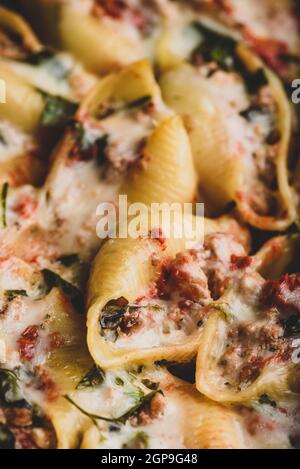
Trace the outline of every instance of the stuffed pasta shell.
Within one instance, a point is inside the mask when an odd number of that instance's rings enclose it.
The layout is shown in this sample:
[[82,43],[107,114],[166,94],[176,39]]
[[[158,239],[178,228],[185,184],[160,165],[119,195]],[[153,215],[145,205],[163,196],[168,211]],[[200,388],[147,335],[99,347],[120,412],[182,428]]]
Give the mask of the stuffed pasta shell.
[[[89,70],[102,75],[145,57],[153,59],[155,55],[156,43],[164,24],[172,20],[175,14],[175,6],[167,0],[160,0],[151,2],[143,0],[110,1],[94,0],[70,0],[66,1],[58,0],[51,2],[34,0],[29,2],[24,2],[24,8],[34,21],[38,11],[44,19],[41,23],[47,28],[42,30],[46,40],[51,41],[56,45],[72,52]],[[55,16],[56,22],[48,26],[47,15]],[[36,24],[38,30],[41,24]],[[72,33],[75,27],[76,35]],[[95,48],[98,54],[94,54]]]
[[[147,61],[141,61],[102,79],[84,100],[73,121],[67,128],[65,134],[54,155],[53,164],[43,190],[41,210],[49,214],[47,223],[55,225],[57,219],[61,220],[55,238],[64,250],[81,251],[84,256],[91,256],[100,243],[96,230],[98,220],[97,209],[99,204],[109,202],[117,207],[119,202],[118,194],[127,196],[130,203],[168,202],[181,204],[193,201],[196,191],[196,175],[188,137],[181,119],[165,106],[161,98],[160,91],[155,81],[150,65]],[[168,173],[169,179],[164,176]]]
[[76,104],[88,91],[96,81],[94,77],[86,72],[70,55],[62,52],[57,53],[50,49],[43,46],[23,19],[5,8],[1,7],[0,12],[0,29],[2,41],[2,46],[0,52],[0,77],[6,84],[6,102],[0,106],[0,117],[10,121],[25,132],[34,133],[43,126],[56,126],[64,124],[76,110]]
[[207,16],[223,24],[232,35],[245,41],[266,63],[285,79],[289,80],[298,76],[299,66],[299,57],[300,35],[299,28],[297,22],[297,3],[292,0],[267,0],[262,2],[259,0],[247,0],[241,1],[237,0],[213,1],[192,0],[192,2],[187,2],[183,0],[181,3],[193,8],[195,13],[200,16]]
[[[299,244],[299,237],[289,238],[280,237],[273,240],[250,262],[248,267],[243,269],[234,287],[229,288],[221,300],[219,313],[213,305],[212,314],[205,325],[198,354],[197,365],[197,387],[202,393],[219,402],[244,403],[251,403],[266,395],[277,401],[292,401],[296,405],[299,399],[297,383],[299,372],[298,356],[299,352],[298,296],[299,292],[298,280],[299,274],[292,269],[299,268],[295,257]],[[266,275],[271,272],[271,278],[264,278],[257,272],[257,268]]]
[[45,274],[15,258],[11,258],[6,270],[7,274],[0,277],[1,290],[0,297],[2,314],[0,320],[0,369],[1,385],[0,389],[1,429],[6,437],[5,444],[7,448],[47,449],[56,448],[132,448],[243,448],[245,444],[241,417],[238,412],[227,409],[200,396],[192,384],[188,384],[174,377],[163,367],[144,365],[121,368],[106,372],[93,364],[86,348],[83,319],[73,307],[70,286],[66,289],[66,282],[53,285],[45,283]]
[[1,38],[0,61],[0,78],[4,84],[4,101],[0,107],[0,180],[14,186],[27,183],[38,185],[42,182],[46,171],[45,156],[49,155],[49,149],[53,144],[55,134],[50,133],[49,128],[60,126],[66,122],[75,111],[77,107],[76,103],[89,89],[95,82],[95,78],[91,75],[87,74],[80,65],[76,64],[72,57],[64,53],[57,53],[44,47],[39,41],[25,21],[19,16],[1,6],[0,11],[0,34]]
[[216,210],[222,211],[229,202],[235,202],[237,209],[245,221],[251,225],[264,230],[282,230],[289,226],[295,218],[295,206],[294,193],[289,182],[289,156],[292,126],[292,111],[282,84],[275,74],[265,67],[262,61],[248,49],[231,38],[203,23],[194,23],[191,27],[199,32],[199,42],[186,57],[188,63],[178,62],[178,58],[167,65],[172,68],[163,74],[160,81],[164,98],[170,106],[182,115],[189,134],[200,183],[200,190],[205,200],[211,203]]
[[[88,345],[95,362],[105,369],[128,363],[145,362],[161,360],[185,361],[193,357],[202,332],[203,325],[207,318],[208,305],[220,296],[224,287],[230,280],[230,275],[224,274],[233,257],[246,255],[244,246],[235,240],[234,231],[242,231],[233,219],[209,220],[198,220],[204,227],[205,236],[203,248],[201,244],[203,227],[195,225],[196,219],[189,217],[178,220],[175,214],[171,217],[162,211],[160,223],[151,217],[149,227],[147,219],[141,221],[140,237],[136,239],[117,239],[107,241],[96,256],[90,278],[88,297]],[[179,238],[177,233],[181,223],[185,226],[184,233],[191,230],[192,237],[190,240],[185,233]],[[166,231],[167,223],[171,220],[172,230]],[[191,249],[186,249],[186,242],[192,243]],[[197,248],[197,240],[201,245]],[[218,234],[219,230],[225,234]]]

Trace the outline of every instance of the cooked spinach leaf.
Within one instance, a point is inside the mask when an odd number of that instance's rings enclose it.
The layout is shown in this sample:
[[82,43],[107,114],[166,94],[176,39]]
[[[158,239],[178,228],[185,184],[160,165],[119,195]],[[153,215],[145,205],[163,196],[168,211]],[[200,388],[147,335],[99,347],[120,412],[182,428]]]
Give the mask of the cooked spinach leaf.
[[148,388],[148,389],[153,390],[157,390],[159,388],[159,384],[158,382],[154,382],[148,379],[143,379],[142,382],[142,384]]
[[6,290],[4,293],[5,296],[7,297],[8,301],[12,301],[14,299],[19,296],[27,297],[28,296],[26,291],[24,290]]
[[222,69],[226,71],[238,71],[243,77],[249,93],[252,94],[256,94],[259,89],[268,83],[267,77],[263,68],[260,68],[253,72],[248,69],[246,65],[237,54],[237,44],[236,40],[226,35],[213,30],[198,22],[194,22],[193,25],[202,35],[203,39],[194,51],[192,55],[194,56],[198,54],[203,57],[204,61],[208,62],[213,61]]
[[259,403],[262,404],[266,404],[272,406],[274,408],[278,407],[277,406],[276,402],[273,400],[271,400],[267,394],[264,394],[259,397]]
[[105,378],[105,374],[103,370],[95,365],[91,369],[81,380],[76,387],[76,389],[83,389],[93,387],[95,387],[103,383]]
[[106,148],[108,143],[109,137],[110,136],[106,134],[101,137],[102,138],[97,139],[95,143],[97,151],[96,152],[96,158],[97,164],[102,167],[106,160],[105,153]]
[[107,146],[109,138],[109,134],[105,134],[97,138],[87,130],[85,129],[83,124],[79,121],[75,121],[72,125],[74,132],[75,130],[76,142],[81,152],[87,152],[92,149],[96,150],[93,153],[99,166],[102,166],[105,161],[105,150]]
[[199,45],[193,53],[194,54],[200,54],[206,62],[212,61],[216,62],[219,67],[227,71],[230,71],[234,69],[235,62],[236,56],[236,50],[237,44],[235,40],[230,37],[220,33],[208,28],[200,22],[194,22],[193,25],[200,33],[203,37],[203,39]]
[[102,313],[100,320],[100,324],[103,329],[108,329],[112,330],[116,329],[127,309],[129,303],[127,299],[123,297],[117,298],[119,299],[109,301],[104,307]]
[[2,215],[2,226],[5,227],[7,226],[7,219],[6,215],[7,207],[7,198],[9,187],[9,185],[6,181],[2,186],[1,197]]
[[300,56],[295,54],[285,53],[283,53],[279,55],[279,59],[284,63],[291,64],[296,64],[296,65],[300,64]]
[[64,255],[59,257],[57,260],[63,265],[67,267],[69,267],[76,263],[78,263],[80,260],[78,254],[67,254],[69,255]]
[[238,68],[242,75],[244,79],[247,86],[248,92],[253,95],[257,93],[260,88],[268,84],[268,80],[265,72],[263,68],[259,68],[254,72],[250,72],[242,62],[240,62],[240,66]]
[[83,296],[82,292],[76,287],[70,283],[65,280],[56,273],[48,269],[43,269],[42,272],[46,284],[47,284],[49,291],[55,287],[59,288],[70,300],[70,301],[73,306],[78,312],[83,313],[85,308]]
[[14,449],[15,441],[15,437],[13,433],[8,427],[8,426],[1,422],[0,423],[0,449]]
[[286,337],[290,337],[296,334],[300,333],[300,316],[299,314],[295,314],[293,315],[292,315],[288,318],[283,320],[284,336]]
[[29,405],[25,399],[19,385],[19,378],[17,372],[15,371],[3,368],[0,368],[0,401],[6,405],[12,405],[15,407],[23,407]]
[[124,386],[124,382],[120,377],[116,377],[115,380],[116,385],[120,386]]
[[70,70],[59,58],[56,53],[52,50],[48,48],[44,48],[28,56],[25,61],[29,64],[35,66],[45,66],[50,75],[58,79],[64,79],[68,74]]
[[77,121],[73,121],[71,125],[71,126],[75,133],[76,142],[81,150],[84,151],[88,150],[94,143],[94,138],[91,138],[90,134],[86,131],[84,126],[82,122]]
[[128,441],[128,443],[123,444],[122,448],[125,449],[147,449],[149,444],[149,436],[144,431],[140,431],[134,435],[132,439]]
[[272,115],[270,113],[270,109],[267,107],[260,106],[256,105],[251,105],[251,106],[244,110],[240,112],[240,115],[246,119],[251,122],[254,122],[259,119],[263,116],[269,119],[270,119],[270,123],[272,122],[271,117],[272,119]]
[[156,393],[162,391],[152,391],[152,392],[142,397],[140,401],[130,409],[120,416],[121,417],[111,418],[105,417],[94,414],[87,411],[81,407],[68,395],[64,395],[64,397],[67,401],[78,409],[82,413],[91,419],[94,424],[97,425],[97,420],[102,420],[108,422],[114,423],[125,424],[130,417],[135,415],[139,413],[139,410],[151,402],[151,400]]
[[140,107],[142,107],[150,103],[152,99],[152,95],[144,95],[128,103],[120,103],[122,104],[117,103],[113,104],[113,103],[105,109],[102,109],[97,116],[98,119],[104,119],[119,112],[130,110]]
[[152,96],[150,95],[146,95],[128,103],[126,107],[128,108],[126,109],[133,109],[138,107],[142,107],[151,102],[152,98]]
[[67,124],[72,116],[73,116],[79,105],[59,96],[54,96],[44,92],[40,90],[40,93],[43,95],[45,104],[43,112],[41,118],[41,124],[47,127],[61,126]]
[[42,49],[29,55],[26,59],[26,63],[33,65],[40,65],[54,58],[55,56],[55,52],[48,48],[42,48]]

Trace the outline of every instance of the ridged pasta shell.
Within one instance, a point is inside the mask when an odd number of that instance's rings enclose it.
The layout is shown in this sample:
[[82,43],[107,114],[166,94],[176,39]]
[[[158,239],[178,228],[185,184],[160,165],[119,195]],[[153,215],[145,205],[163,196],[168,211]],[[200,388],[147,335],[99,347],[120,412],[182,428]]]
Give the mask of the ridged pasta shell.
[[290,394],[289,384],[291,369],[291,365],[282,363],[274,364],[266,367],[255,381],[246,388],[241,390],[230,389],[223,383],[224,379],[218,369],[218,362],[224,350],[224,343],[225,333],[228,325],[225,319],[218,313],[213,313],[206,322],[201,339],[197,357],[196,376],[196,385],[198,390],[207,397],[217,402],[228,403],[250,403],[257,400],[261,395],[266,394],[272,398],[280,397]]
[[155,203],[192,202],[195,196],[197,183],[195,170],[188,137],[180,117],[175,116],[161,122],[150,137],[144,150],[145,165],[142,169],[138,168],[132,170],[124,185],[120,189],[121,193],[127,194],[130,202],[141,202],[147,204]]
[[165,73],[160,80],[163,96],[167,104],[182,116],[190,138],[195,164],[199,179],[201,189],[213,204],[221,208],[235,198],[235,190],[243,183],[243,173],[242,162],[230,151],[229,137],[226,132],[219,106],[204,78],[202,78],[192,66],[185,65]]
[[135,61],[144,56],[143,50],[140,46],[139,42],[122,35],[116,25],[99,20],[81,12],[70,6],[62,6],[60,14],[60,21],[59,25],[60,39],[61,46],[71,51],[90,70],[96,73],[103,74],[110,71]]
[[44,100],[41,94],[37,91],[24,79],[12,72],[4,62],[0,62],[0,78],[5,81],[6,87],[6,102],[0,105],[0,118],[8,120],[25,132],[33,133],[37,130],[44,107]]

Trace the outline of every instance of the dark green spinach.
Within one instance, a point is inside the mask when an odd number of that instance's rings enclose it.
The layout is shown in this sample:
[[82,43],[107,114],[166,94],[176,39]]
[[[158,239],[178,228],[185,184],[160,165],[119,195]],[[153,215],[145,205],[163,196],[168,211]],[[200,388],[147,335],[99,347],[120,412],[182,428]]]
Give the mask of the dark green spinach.
[[49,291],[55,287],[59,288],[69,299],[74,308],[80,313],[84,313],[85,307],[84,300],[82,292],[76,287],[70,283],[65,280],[56,273],[48,269],[43,269],[42,272],[44,279]]
[[94,387],[101,385],[104,381],[105,377],[105,374],[103,370],[95,365],[89,371],[81,380],[76,387],[76,389],[80,389],[79,390],[87,388]]

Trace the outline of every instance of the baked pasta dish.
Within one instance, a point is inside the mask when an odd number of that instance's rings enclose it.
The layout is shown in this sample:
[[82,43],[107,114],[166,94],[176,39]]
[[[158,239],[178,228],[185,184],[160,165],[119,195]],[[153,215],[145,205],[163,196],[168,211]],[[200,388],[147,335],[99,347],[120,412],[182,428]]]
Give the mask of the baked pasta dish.
[[[300,26],[299,2],[290,0],[1,0],[0,5],[0,449],[300,449]],[[113,211],[116,221],[105,233],[104,213]],[[134,237],[123,230],[127,226],[134,227]],[[121,206],[125,200],[128,207],[125,217]],[[140,206],[146,210],[135,219]]]

